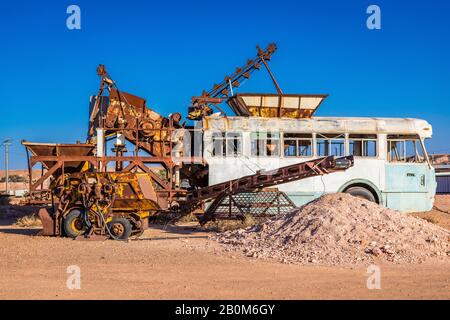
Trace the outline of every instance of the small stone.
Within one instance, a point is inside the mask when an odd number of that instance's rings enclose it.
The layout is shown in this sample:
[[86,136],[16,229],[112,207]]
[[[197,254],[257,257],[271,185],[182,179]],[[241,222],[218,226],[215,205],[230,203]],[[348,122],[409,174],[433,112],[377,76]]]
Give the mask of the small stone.
[[375,256],[379,256],[382,252],[379,248],[375,247],[376,248],[368,248],[364,251],[367,253]]

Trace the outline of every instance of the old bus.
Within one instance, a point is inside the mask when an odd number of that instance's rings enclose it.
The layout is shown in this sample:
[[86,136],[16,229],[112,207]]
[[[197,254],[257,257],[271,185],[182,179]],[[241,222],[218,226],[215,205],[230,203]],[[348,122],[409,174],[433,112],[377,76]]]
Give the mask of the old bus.
[[252,174],[261,169],[268,170],[323,156],[332,155],[336,156],[355,155],[355,166],[343,172],[306,179],[281,185],[277,187],[289,196],[296,205],[302,205],[326,193],[337,192],[346,192],[403,212],[427,211],[432,208],[436,185],[434,170],[429,161],[425,147],[425,140],[432,137],[432,126],[425,120],[401,118],[343,118],[321,117],[298,118],[274,117],[213,116],[205,117],[201,122],[204,148],[203,155],[209,166],[209,185]]

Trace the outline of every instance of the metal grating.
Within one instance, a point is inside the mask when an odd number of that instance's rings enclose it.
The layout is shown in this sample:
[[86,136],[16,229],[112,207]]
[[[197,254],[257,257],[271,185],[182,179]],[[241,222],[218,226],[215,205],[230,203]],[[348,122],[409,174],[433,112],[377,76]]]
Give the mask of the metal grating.
[[294,203],[289,199],[285,193],[278,191],[256,191],[254,192],[243,192],[232,194],[228,194],[215,200],[206,211],[205,216],[208,219],[241,219],[245,216],[248,215],[256,217],[267,217],[288,212],[296,207]]

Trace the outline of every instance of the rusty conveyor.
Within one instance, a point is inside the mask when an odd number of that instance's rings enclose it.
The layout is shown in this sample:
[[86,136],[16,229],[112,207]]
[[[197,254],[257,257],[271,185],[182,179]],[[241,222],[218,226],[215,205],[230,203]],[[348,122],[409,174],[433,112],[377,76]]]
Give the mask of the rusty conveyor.
[[282,167],[268,171],[259,171],[254,174],[191,191],[187,195],[187,204],[190,208],[194,208],[197,204],[208,200],[215,199],[215,202],[219,202],[225,195],[270,187],[311,177],[345,170],[353,166],[354,163],[353,156],[340,157],[335,159],[333,155]]

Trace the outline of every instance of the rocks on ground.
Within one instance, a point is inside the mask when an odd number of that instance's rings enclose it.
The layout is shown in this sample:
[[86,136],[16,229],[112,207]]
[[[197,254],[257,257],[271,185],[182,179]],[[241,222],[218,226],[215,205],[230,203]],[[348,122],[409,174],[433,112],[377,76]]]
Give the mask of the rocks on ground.
[[450,254],[450,247],[449,242],[450,232],[440,227],[418,218],[382,207],[375,203],[343,193],[325,195],[318,199],[285,215],[275,217],[261,224],[245,229],[241,229],[217,234],[213,238],[223,245],[227,250],[240,250],[247,256],[255,258],[273,258],[285,263],[315,264],[330,265],[349,265],[363,263],[370,263],[381,260],[397,263],[419,263],[431,258],[448,259]]

